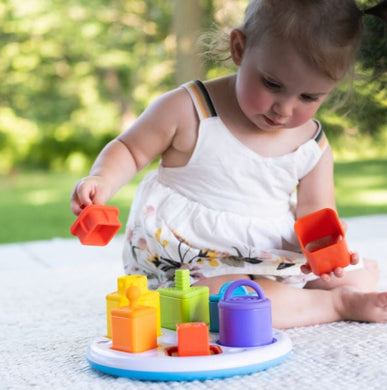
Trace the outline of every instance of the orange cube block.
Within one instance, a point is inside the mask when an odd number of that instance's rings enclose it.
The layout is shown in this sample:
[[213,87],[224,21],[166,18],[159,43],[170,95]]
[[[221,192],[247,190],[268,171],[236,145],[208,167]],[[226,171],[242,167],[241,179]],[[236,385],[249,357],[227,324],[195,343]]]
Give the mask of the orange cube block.
[[121,224],[118,218],[119,211],[117,207],[112,206],[92,204],[86,207],[79,215],[71,227],[70,231],[72,235],[77,236],[83,245],[89,245],[102,246],[107,245],[120,228]]
[[294,226],[301,248],[304,253],[313,273],[319,275],[332,272],[336,267],[347,267],[350,263],[351,256],[346,243],[344,230],[336,212],[333,209],[325,208],[304,216],[296,221]]
[[112,342],[112,349],[118,350],[131,353],[138,353],[150,350],[157,347],[157,313],[155,307],[141,306],[137,306],[136,303],[140,295],[140,291],[138,287],[132,286],[127,289],[127,295],[130,305],[111,310]]
[[191,323],[183,323],[177,324],[177,332],[178,346],[177,348],[178,356],[195,356],[210,355],[209,334],[209,330],[207,325],[203,322],[193,322]]

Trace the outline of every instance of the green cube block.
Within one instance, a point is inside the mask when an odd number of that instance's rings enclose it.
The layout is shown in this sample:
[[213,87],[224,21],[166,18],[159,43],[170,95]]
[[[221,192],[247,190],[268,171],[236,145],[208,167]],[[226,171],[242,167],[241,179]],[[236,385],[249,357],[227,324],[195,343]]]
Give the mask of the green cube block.
[[209,289],[205,286],[190,287],[189,282],[189,270],[175,270],[175,287],[165,288],[161,288],[157,290],[160,294],[161,327],[172,330],[176,330],[176,324],[180,323],[195,322],[203,322],[209,325]]

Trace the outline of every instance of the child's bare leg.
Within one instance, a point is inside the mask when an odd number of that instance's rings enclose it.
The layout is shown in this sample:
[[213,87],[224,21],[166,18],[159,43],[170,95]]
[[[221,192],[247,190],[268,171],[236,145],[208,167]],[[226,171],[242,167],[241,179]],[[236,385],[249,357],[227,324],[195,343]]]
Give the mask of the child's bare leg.
[[297,288],[278,282],[266,279],[258,279],[257,281],[264,290],[267,297],[271,299],[272,303],[273,326],[279,328],[286,328],[334,322],[341,320],[348,320],[372,322],[387,322],[387,292],[383,292],[379,293],[375,292],[367,293],[362,292],[353,287],[345,286],[336,287],[330,290],[314,289],[303,289]]
[[339,292],[341,298],[338,302],[337,310],[342,314],[342,319],[362,321],[387,322],[387,292],[376,292],[376,289],[379,276],[379,269],[376,261],[364,259],[364,268],[346,272],[342,278],[333,278],[328,282],[318,279],[308,282],[304,289],[330,290],[334,293]]
[[337,287],[342,286],[351,286],[362,292],[375,292],[380,273],[377,262],[373,260],[364,259],[364,268],[346,272],[344,269],[344,276],[340,278],[332,277],[330,281],[324,281],[319,278],[309,282],[306,284],[305,288],[310,289],[317,289],[330,290]]
[[[342,286],[336,287],[330,290],[318,289],[303,289],[297,288],[275,281],[263,278],[255,279],[262,287],[266,295],[272,302],[273,327],[278,328],[287,328],[334,322],[341,320],[348,320],[378,322],[387,322],[387,292],[381,293],[365,293],[358,291],[355,287]],[[211,294],[216,294],[221,286],[226,282],[249,277],[246,275],[225,275],[220,277],[210,278],[197,282],[196,285],[205,285],[209,286]]]
[[272,312],[273,326],[279,329],[333,322],[338,321],[342,319],[340,314],[336,308],[336,301],[338,297],[330,291],[318,290],[306,290],[294,287],[275,281],[263,278],[255,280],[263,289],[266,296],[272,301]]
[[[266,295],[272,301],[272,308],[273,326],[276,328],[287,328],[299,326],[305,326],[320,323],[333,322],[341,319],[335,308],[334,301],[334,295],[330,291],[316,290],[305,290],[289,286],[276,281],[261,278],[255,280],[263,289]],[[210,287],[210,294],[217,294],[221,286],[227,282],[242,279],[250,279],[247,275],[237,274],[239,275],[225,275],[204,279],[194,284],[197,285],[204,285]]]

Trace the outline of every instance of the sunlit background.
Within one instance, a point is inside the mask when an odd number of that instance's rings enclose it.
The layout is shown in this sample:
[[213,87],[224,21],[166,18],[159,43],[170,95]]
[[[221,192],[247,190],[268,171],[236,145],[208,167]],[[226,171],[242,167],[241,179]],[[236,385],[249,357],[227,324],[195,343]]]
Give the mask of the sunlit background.
[[[75,183],[86,171],[103,145],[127,127],[156,96],[193,78],[212,78],[234,71],[230,65],[205,61],[199,54],[201,50],[195,43],[198,36],[213,27],[229,30],[241,20],[247,0],[94,0],[3,0],[0,4],[0,69],[2,76],[0,89],[0,243],[69,236],[69,228],[74,218],[69,209],[69,197]],[[367,33],[359,57],[351,96],[340,106],[348,84],[338,87],[335,98],[326,103],[318,115],[334,149],[336,160],[336,180],[338,205],[341,216],[387,213],[387,108],[386,43],[384,25],[373,17],[366,17]],[[124,225],[136,186],[145,172],[141,172],[131,183],[115,196],[111,203],[121,208],[120,218]],[[378,1],[357,1],[360,7],[370,6]]]

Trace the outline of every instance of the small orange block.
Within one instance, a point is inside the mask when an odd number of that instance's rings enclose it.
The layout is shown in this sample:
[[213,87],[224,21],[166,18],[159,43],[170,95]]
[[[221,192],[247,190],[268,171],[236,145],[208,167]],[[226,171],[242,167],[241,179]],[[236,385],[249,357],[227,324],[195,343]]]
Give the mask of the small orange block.
[[118,350],[131,353],[138,353],[153,349],[157,347],[157,313],[155,307],[141,306],[137,306],[136,303],[140,295],[140,288],[132,286],[127,289],[126,294],[130,305],[111,310],[112,340],[112,349]]
[[107,245],[120,228],[121,224],[118,218],[119,210],[115,206],[97,205],[92,204],[86,207],[79,215],[71,227],[71,234],[77,236],[83,245],[91,245],[102,246]]
[[183,323],[177,324],[177,332],[178,346],[177,348],[178,356],[195,356],[210,355],[209,334],[208,326],[203,322],[194,322],[190,323]]

